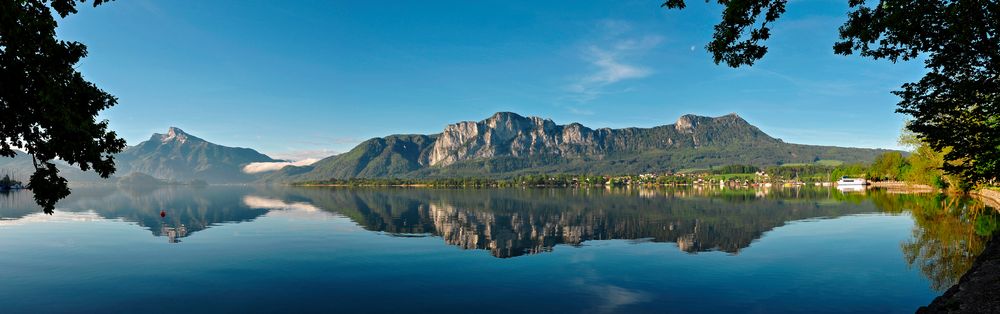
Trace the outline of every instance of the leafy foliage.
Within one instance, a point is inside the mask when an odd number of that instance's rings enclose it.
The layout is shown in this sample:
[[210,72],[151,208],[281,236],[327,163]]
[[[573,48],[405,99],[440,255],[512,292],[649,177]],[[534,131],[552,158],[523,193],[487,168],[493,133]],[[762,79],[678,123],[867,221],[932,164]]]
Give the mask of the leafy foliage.
[[[56,24],[49,7],[63,17],[76,12],[77,0],[26,0],[21,1],[3,1],[0,5],[0,123],[0,157],[16,157],[15,148],[22,148],[32,155],[35,171],[28,181],[37,203],[50,213],[56,202],[70,193],[66,179],[61,176],[53,160],[58,159],[77,166],[84,171],[91,169],[106,178],[115,171],[114,155],[125,147],[125,141],[109,130],[107,120],[98,122],[95,118],[99,112],[116,104],[116,98],[87,81],[73,66],[87,55],[86,46],[80,43],[56,40]],[[94,0],[93,6],[101,5],[105,0]]]
[[869,169],[869,178],[874,178],[893,181],[902,179],[904,173],[908,172],[909,165],[901,153],[897,152],[888,152],[878,156]]
[[[770,29],[769,24],[777,20],[785,11],[787,0],[718,0],[718,3],[725,5],[722,15],[722,22],[716,25],[713,40],[706,47],[713,55],[715,64],[723,62],[732,67],[738,67],[744,65],[750,66],[766,54],[768,48],[761,43],[770,38]],[[682,9],[686,7],[685,0],[668,0],[662,6],[669,9]]]
[[712,169],[712,172],[716,174],[743,174],[754,173],[761,170],[760,168],[755,166],[749,165],[724,165],[726,166],[717,167]]

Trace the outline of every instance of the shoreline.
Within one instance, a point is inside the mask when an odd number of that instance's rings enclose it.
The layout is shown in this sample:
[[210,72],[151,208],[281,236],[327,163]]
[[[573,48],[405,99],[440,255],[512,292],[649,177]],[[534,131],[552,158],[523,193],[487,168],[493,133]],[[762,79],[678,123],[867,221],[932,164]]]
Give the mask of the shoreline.
[[984,188],[977,191],[970,192],[970,194],[976,197],[987,205],[995,209],[1000,210],[1000,192],[993,190]]
[[288,186],[297,187],[436,187],[435,185],[429,184],[403,184],[381,185],[369,185],[335,184],[292,184]]
[[875,181],[870,184],[871,187],[878,188],[883,188],[892,193],[930,193],[941,192],[941,190],[924,184],[920,184],[904,181]]
[[989,242],[981,255],[977,257],[972,266],[961,278],[958,283],[951,287],[926,306],[919,308],[915,313],[1000,313],[1000,289],[1000,238],[994,237]]
[[[918,309],[915,313],[1000,313],[1000,287],[1000,237],[994,235],[984,250],[975,260],[971,268],[960,278],[959,282],[934,299],[931,303]],[[981,189],[969,193],[996,210],[1000,212],[1000,192],[988,189]]]

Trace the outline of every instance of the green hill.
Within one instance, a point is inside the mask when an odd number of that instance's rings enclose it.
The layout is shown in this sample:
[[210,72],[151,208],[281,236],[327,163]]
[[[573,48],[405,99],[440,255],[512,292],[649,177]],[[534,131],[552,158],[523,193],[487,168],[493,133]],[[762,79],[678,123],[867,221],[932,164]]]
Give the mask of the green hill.
[[424,178],[480,176],[507,177],[530,173],[598,173],[602,174],[659,172],[737,164],[743,164],[763,167],[793,163],[838,162],[869,162],[886,150],[793,144],[771,137],[735,114],[716,117],[684,115],[675,123],[651,128],[591,129],[579,124],[558,125],[550,120],[536,117],[524,117],[513,113],[501,112],[479,122],[469,121],[448,125],[442,133],[430,135],[394,135],[365,141],[347,153],[326,158],[307,167],[288,167],[265,177],[265,181],[301,181],[358,178]]

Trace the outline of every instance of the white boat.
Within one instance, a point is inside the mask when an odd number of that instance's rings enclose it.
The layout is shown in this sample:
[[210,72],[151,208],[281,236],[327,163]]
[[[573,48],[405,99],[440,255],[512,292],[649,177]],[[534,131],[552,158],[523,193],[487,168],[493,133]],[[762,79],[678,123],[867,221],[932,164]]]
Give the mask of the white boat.
[[860,178],[850,178],[846,176],[845,176],[836,182],[837,186],[863,186],[868,185],[868,184],[867,180]]

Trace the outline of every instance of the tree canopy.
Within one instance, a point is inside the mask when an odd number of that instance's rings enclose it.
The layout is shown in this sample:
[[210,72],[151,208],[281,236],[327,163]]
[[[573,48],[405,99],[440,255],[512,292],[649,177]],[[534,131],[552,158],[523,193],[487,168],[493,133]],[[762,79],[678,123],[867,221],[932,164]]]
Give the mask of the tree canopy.
[[[843,55],[858,54],[865,57],[896,62],[902,60],[923,60],[928,71],[920,81],[903,84],[894,94],[900,97],[897,112],[910,115],[915,119],[907,127],[935,150],[946,151],[944,169],[972,183],[995,182],[1000,172],[1000,73],[1000,38],[997,33],[1000,22],[1000,2],[993,0],[940,0],[936,1],[914,0],[882,0],[878,1],[848,0],[849,8],[846,22],[839,28],[840,40],[833,45],[834,52]],[[720,22],[716,25],[713,39],[706,47],[717,64],[723,62],[732,67],[751,66],[767,53],[765,42],[770,36],[771,26],[785,11],[787,0],[716,0],[725,7]],[[682,9],[686,7],[685,0],[667,0],[662,6],[669,9]]]
[[[57,24],[52,11],[63,17],[77,12],[76,6],[85,0],[14,0],[0,2],[0,156],[13,157],[18,153],[15,149],[22,149],[32,156],[35,169],[29,180],[36,202],[50,214],[56,202],[70,193],[66,179],[60,176],[54,160],[62,160],[85,171],[92,169],[105,178],[115,171],[114,154],[125,148],[125,141],[108,129],[108,121],[96,121],[99,112],[116,104],[116,98],[85,79],[73,66],[88,54],[83,43],[58,40],[55,31]],[[96,7],[107,0],[94,0],[92,4]]]

